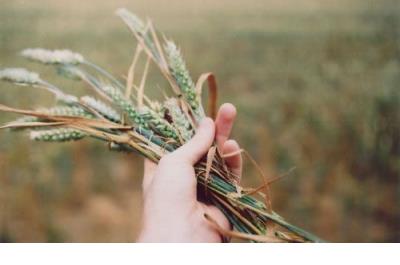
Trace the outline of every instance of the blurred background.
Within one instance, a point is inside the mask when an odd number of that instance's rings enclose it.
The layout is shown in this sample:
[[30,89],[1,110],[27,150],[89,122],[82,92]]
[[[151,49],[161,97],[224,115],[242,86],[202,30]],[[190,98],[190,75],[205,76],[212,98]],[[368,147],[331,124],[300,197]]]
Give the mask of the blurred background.
[[[113,13],[117,7],[126,7],[140,16],[152,18],[158,28],[179,44],[195,80],[203,72],[211,71],[216,74],[220,90],[220,103],[231,102],[237,106],[239,114],[233,136],[251,153],[270,177],[280,175],[295,167],[295,171],[272,186],[273,208],[289,221],[314,233],[327,240],[338,242],[400,242],[400,5],[398,1],[348,0],[326,1],[321,0],[271,1],[252,0],[184,1],[127,0],[100,1],[2,0],[0,12],[0,67],[23,66],[40,72],[44,78],[79,94],[85,91],[82,85],[56,77],[54,69],[25,61],[16,54],[26,47],[67,48],[81,53],[118,76],[126,75],[134,50],[134,40],[125,26]],[[140,228],[142,159],[137,156],[109,152],[104,144],[89,139],[73,143],[58,144],[30,142],[26,134],[0,131],[0,242],[133,242]],[[53,105],[54,100],[45,92],[1,83],[0,104],[28,108]],[[166,84],[158,79],[154,66],[150,75],[154,77],[145,93],[158,96]],[[259,182],[254,169],[247,160],[243,184],[254,185]],[[16,115],[0,113],[0,123],[15,119]]]

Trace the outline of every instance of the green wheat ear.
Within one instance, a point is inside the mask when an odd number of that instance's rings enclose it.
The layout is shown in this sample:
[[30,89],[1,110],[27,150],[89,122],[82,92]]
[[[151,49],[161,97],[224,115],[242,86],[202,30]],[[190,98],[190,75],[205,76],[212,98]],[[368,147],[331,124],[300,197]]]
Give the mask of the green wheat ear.
[[178,100],[175,98],[170,98],[165,101],[163,106],[167,112],[167,115],[169,115],[172,121],[172,124],[176,127],[185,143],[186,142],[191,139],[194,133],[193,129],[191,125],[181,108],[180,108]]
[[55,129],[41,130],[36,131],[32,131],[30,132],[30,136],[31,140],[39,141],[56,142],[74,141],[79,140],[85,137],[87,135],[86,134],[78,130],[67,128],[59,128]]
[[139,113],[132,102],[128,99],[125,98],[125,97],[120,90],[111,86],[102,86],[101,88],[103,92],[107,94],[112,100],[114,104],[124,111],[131,121],[136,125],[147,129],[149,127]]
[[173,41],[167,41],[164,47],[167,55],[169,67],[171,72],[177,83],[185,99],[190,106],[196,119],[199,120],[205,116],[204,111],[201,105],[201,101],[198,95],[195,90],[195,84],[192,79],[186,66],[186,64],[179,49],[177,47]]
[[179,138],[176,131],[174,127],[170,124],[162,117],[157,113],[151,109],[145,106],[142,106],[139,111],[141,116],[145,121],[148,126],[149,127],[161,135],[168,138],[172,138],[176,141],[178,142]]

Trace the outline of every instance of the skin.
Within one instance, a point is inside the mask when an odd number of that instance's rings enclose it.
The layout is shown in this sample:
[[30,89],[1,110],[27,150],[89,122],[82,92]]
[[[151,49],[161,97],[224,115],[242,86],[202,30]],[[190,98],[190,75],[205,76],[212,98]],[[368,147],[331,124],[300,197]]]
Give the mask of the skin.
[[[236,109],[232,104],[226,103],[220,107],[215,122],[211,118],[206,118],[201,121],[196,135],[187,143],[175,151],[163,157],[157,165],[148,160],[145,161],[143,185],[144,202],[143,223],[138,242],[221,242],[222,237],[210,224],[204,217],[204,213],[210,215],[223,229],[231,229],[229,222],[220,210],[214,206],[205,204],[198,201],[196,195],[196,180],[193,165],[205,155],[215,140],[219,149],[224,154],[235,152],[240,149],[236,141],[229,139],[236,114]],[[241,176],[242,168],[242,159],[240,154],[224,159],[235,175]]]

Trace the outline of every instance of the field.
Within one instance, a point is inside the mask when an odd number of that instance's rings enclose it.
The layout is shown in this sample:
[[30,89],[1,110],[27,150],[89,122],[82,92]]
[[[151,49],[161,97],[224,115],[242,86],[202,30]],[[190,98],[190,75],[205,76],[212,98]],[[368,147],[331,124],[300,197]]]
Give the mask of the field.
[[[17,53],[26,47],[67,48],[77,51],[119,76],[125,76],[134,51],[133,38],[123,24],[113,13],[116,8],[125,7],[143,17],[150,17],[159,28],[180,45],[194,77],[210,70],[216,74],[220,90],[219,103],[230,102],[238,107],[238,119],[233,135],[253,156],[269,176],[283,175],[295,166],[295,171],[272,185],[273,208],[291,222],[307,229],[327,240],[337,242],[399,242],[400,236],[400,7],[396,1],[324,1],[320,0],[280,1],[275,0],[165,1],[99,1],[5,0],[0,10],[0,67],[27,66],[57,84],[83,94],[84,87],[56,77],[54,70],[24,61]],[[0,131],[0,242],[133,242],[140,226],[142,159],[137,156],[108,152],[105,146],[92,140],[73,143],[57,144],[30,142],[25,134]],[[26,108],[50,105],[54,100],[44,92],[1,83],[0,103]],[[154,66],[146,93],[157,97],[164,89],[164,84]],[[259,181],[250,162],[246,161],[244,184],[255,185]],[[0,122],[4,123],[16,116],[0,113]]]

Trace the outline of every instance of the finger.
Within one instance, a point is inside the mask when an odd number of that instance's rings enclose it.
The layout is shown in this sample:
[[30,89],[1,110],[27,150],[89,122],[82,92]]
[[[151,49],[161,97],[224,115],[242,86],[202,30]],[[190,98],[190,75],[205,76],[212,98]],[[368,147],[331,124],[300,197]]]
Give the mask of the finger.
[[157,166],[157,164],[148,159],[145,159],[144,162],[144,173],[142,186],[144,194],[147,191],[149,186],[153,179],[155,170]]
[[204,118],[201,122],[195,135],[192,139],[172,153],[171,152],[171,156],[189,162],[192,166],[203,157],[211,146],[213,142],[215,134],[215,126],[213,120],[209,118]]
[[233,105],[229,103],[225,103],[219,109],[215,123],[216,127],[216,140],[219,150],[222,150],[224,142],[228,139],[229,139],[230,135],[236,115],[236,109]]
[[239,144],[234,140],[230,139],[231,140],[226,141],[223,146],[223,154],[228,154],[236,152],[238,152],[238,154],[231,156],[227,157],[224,159],[227,165],[228,165],[234,175],[235,174],[239,178],[241,177],[242,169],[242,156],[241,156]]

